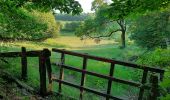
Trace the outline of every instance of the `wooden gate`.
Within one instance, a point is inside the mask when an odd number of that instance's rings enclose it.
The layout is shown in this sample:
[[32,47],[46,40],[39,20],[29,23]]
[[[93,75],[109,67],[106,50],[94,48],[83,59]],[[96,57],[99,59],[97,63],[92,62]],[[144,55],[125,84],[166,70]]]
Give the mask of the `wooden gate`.
[[[136,87],[140,89],[138,97],[138,100],[142,100],[143,99],[144,91],[145,89],[150,90],[150,94],[148,97],[148,99],[152,100],[156,100],[159,95],[158,88],[158,83],[160,82],[158,81],[163,79],[164,70],[157,68],[148,67],[148,66],[139,65],[131,63],[120,61],[115,60],[106,58],[93,56],[86,54],[78,53],[70,51],[57,49],[52,49],[53,52],[60,53],[61,55],[61,60],[62,62],[60,64],[60,74],[59,79],[52,79],[52,81],[58,82],[59,86],[58,93],[61,94],[62,94],[62,84],[70,86],[76,88],[80,90],[80,99],[83,99],[83,91],[85,91],[93,93],[106,98],[106,100],[112,99],[117,100],[122,100],[125,98],[118,97],[111,95],[112,82],[115,82],[132,86]],[[143,71],[142,81],[141,82],[137,82],[121,79],[114,77],[115,65],[122,65],[128,67],[144,70]],[[85,87],[85,83],[86,75],[89,75],[94,76],[108,80],[106,93],[104,93],[88,87]],[[86,70],[87,68],[88,59],[110,63],[110,71],[108,76],[106,75],[104,75],[90,71]],[[72,70],[78,72],[79,72],[82,74],[81,79],[81,84],[79,85],[74,84],[63,80],[64,74],[64,69]],[[65,64],[65,55],[69,55],[83,58],[83,60],[82,69],[76,68],[74,66],[70,66]],[[148,73],[150,72],[155,73],[150,76],[150,81],[151,85],[146,85],[148,76],[149,76]]]

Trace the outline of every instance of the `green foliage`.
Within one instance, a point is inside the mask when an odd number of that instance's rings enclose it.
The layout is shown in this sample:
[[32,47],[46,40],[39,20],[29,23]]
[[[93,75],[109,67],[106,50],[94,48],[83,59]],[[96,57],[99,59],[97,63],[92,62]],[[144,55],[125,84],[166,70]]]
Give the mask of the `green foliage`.
[[6,11],[2,9],[1,8],[2,12],[2,16],[3,14],[2,18],[4,16],[3,22],[0,23],[0,38],[3,39],[22,39],[33,40],[37,40],[42,39],[48,37],[48,33],[47,35],[45,32],[47,28],[47,25],[39,22],[35,19],[32,15],[22,8],[18,8],[20,9],[11,9],[8,11]]
[[106,13],[109,17],[115,19],[126,18],[128,16],[132,14],[140,13],[144,13],[150,11],[158,10],[168,7],[170,2],[169,0],[111,0],[113,1],[111,5],[110,4],[110,8],[108,8],[108,11]]
[[[160,9],[167,8],[169,5],[169,0],[156,0],[158,1],[152,0],[116,0],[112,0],[113,2],[109,5],[106,3],[104,3],[104,0],[95,0],[93,3],[94,9],[97,9],[95,14],[95,18],[90,19],[86,20],[84,24],[82,25],[77,29],[76,34],[78,36],[84,36],[82,35],[88,36],[93,38],[95,37],[99,38],[100,37],[108,37],[112,35],[114,33],[118,31],[120,31],[122,32],[121,37],[122,46],[124,49],[125,45],[126,22],[125,19],[127,18],[131,15],[135,14],[135,15],[139,13],[143,14],[149,11],[162,10]],[[115,25],[116,22],[119,26],[117,29],[117,25]],[[144,20],[143,22],[145,22]],[[97,7],[99,8],[96,8]]]
[[[90,16],[89,18],[84,21],[84,23],[83,23],[77,28],[75,33],[78,37],[87,36],[87,37],[90,36],[95,36],[101,34],[102,29],[104,27],[99,27],[99,23],[98,25],[97,22],[94,16]],[[99,31],[100,29],[101,31]]]
[[[1,8],[0,10],[4,10],[2,11],[4,12],[0,13],[0,29],[2,29],[0,32],[0,38],[10,39],[18,39],[37,40],[42,39],[50,37],[55,36],[58,34],[59,28],[59,23],[56,23],[56,22],[53,15],[51,13],[47,12],[52,9],[57,9],[63,12],[75,14],[78,14],[83,11],[82,10],[80,4],[76,1],[72,0],[68,0],[62,1],[64,0],[59,0],[53,1],[43,0],[43,4],[41,1],[37,1],[19,0],[7,0],[3,1],[0,1]],[[23,6],[31,12],[33,12],[31,14],[25,10],[18,13],[15,12]],[[16,16],[17,17],[15,21],[12,16]],[[10,15],[11,13],[11,16],[8,16],[7,11]],[[32,10],[35,9],[39,11]],[[11,27],[7,26],[10,25],[11,25]],[[23,17],[25,18],[21,18],[21,16]],[[46,13],[44,12],[45,10],[46,12]],[[17,26],[14,25],[18,24],[17,25]],[[37,12],[40,11],[42,12]],[[31,15],[33,14],[34,16]]]
[[[170,74],[170,63],[169,66],[166,67],[166,70],[163,81],[160,85],[162,86],[165,91],[165,96],[160,99],[162,100],[169,100],[170,98],[170,92],[166,89],[170,89],[170,76],[169,78]],[[169,55],[170,57],[170,54]]]
[[60,26],[55,20],[55,18],[51,12],[40,12],[35,10],[31,10],[29,11],[23,7],[14,7],[8,6],[13,4],[13,2],[9,2],[11,1],[7,2],[0,2],[2,5],[0,11],[0,38],[4,40],[12,39],[13,40],[34,40],[40,40],[45,39],[49,37],[56,36],[58,35],[59,27]]
[[90,17],[86,20],[84,22],[76,31],[76,35],[80,37],[85,36],[92,38],[106,38],[111,37],[114,33],[119,32],[121,32],[121,39],[123,49],[125,46],[125,40],[126,26],[125,21],[124,19],[116,20],[112,19],[105,15],[105,14],[108,10],[109,5],[103,5],[96,11],[95,15],[94,15]]
[[131,39],[135,40],[135,42],[139,45],[143,47],[150,48],[160,47],[164,43],[166,46],[166,42],[165,40],[170,38],[170,13],[169,11],[165,11],[163,12],[155,12],[144,15],[140,17],[133,23],[132,22],[131,28],[132,36],[131,34]]
[[31,15],[32,13],[33,17],[34,15],[37,21],[47,25],[48,29],[47,27],[46,33],[49,34],[49,37],[57,36],[59,34],[60,26],[59,22],[56,22],[55,18],[52,13],[53,12],[41,12],[34,10],[32,12],[31,10]]
[[166,97],[160,99],[163,100],[170,100],[170,94],[166,95]]
[[164,49],[156,49],[155,51],[151,51],[142,56],[138,61],[138,63],[152,66],[156,66],[161,68],[165,68],[169,66],[170,64],[169,60],[170,58],[170,50]]
[[[82,12],[81,6],[77,1],[71,0],[54,0],[56,1],[42,0],[38,1],[34,0],[31,1],[27,0],[2,0],[0,2],[1,7],[0,8],[0,38],[3,39],[17,39],[36,40],[45,39],[49,37],[56,36],[58,33],[60,27],[59,23],[56,23],[54,16],[53,17],[52,12],[48,12],[53,9],[57,9],[63,12],[75,14],[80,14],[78,13]],[[35,9],[37,10],[32,10]]]
[[0,2],[1,4],[5,4],[9,5],[6,7],[11,8],[16,8],[21,7],[27,5],[29,5],[28,8],[44,11],[49,11],[53,9],[58,10],[62,12],[76,14],[78,14],[82,12],[82,10],[81,6],[77,1],[73,0],[1,0]]
[[97,11],[99,7],[100,8],[102,5],[106,4],[106,0],[94,0],[92,3],[91,11],[92,10]]
[[166,91],[167,88],[170,88],[170,76],[169,78],[170,74],[170,60],[169,62],[170,58],[170,50],[164,49],[157,49],[154,51],[152,51],[144,55],[137,61],[138,63],[152,66],[159,66],[159,68],[161,68],[165,69],[165,72],[163,82],[160,84],[162,87],[164,91],[165,89],[166,96],[161,98],[163,99],[161,100],[169,100],[170,93],[167,92],[169,91]]

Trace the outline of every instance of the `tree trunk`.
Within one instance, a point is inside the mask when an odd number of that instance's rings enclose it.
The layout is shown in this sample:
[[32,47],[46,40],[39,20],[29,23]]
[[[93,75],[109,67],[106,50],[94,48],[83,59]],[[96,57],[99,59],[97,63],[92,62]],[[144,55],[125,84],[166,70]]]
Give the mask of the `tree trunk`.
[[120,25],[120,26],[122,34],[121,32],[121,45],[122,43],[121,47],[123,50],[126,46],[126,38],[125,40],[126,36],[125,38],[126,32],[126,23],[124,19],[122,19],[116,22]]
[[122,30],[121,38],[122,44],[121,48],[125,48],[126,46],[126,41],[125,36],[125,32],[126,31]]

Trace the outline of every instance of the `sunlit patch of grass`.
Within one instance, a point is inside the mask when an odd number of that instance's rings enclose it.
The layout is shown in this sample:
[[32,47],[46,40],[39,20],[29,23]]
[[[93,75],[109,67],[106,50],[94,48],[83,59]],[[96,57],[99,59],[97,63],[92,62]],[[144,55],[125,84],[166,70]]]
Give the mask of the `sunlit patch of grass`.
[[12,47],[16,48],[25,47],[29,49],[32,49],[37,50],[38,49],[49,48],[49,49],[57,47],[57,48],[61,48],[62,46],[62,48],[66,46],[65,45],[53,43],[49,43],[44,41],[45,42],[40,42],[26,41],[16,41],[14,42],[2,42],[8,47]]
[[67,48],[72,48],[85,47],[89,47],[98,45],[107,44],[114,44],[114,41],[110,41],[106,40],[101,41],[101,43],[100,44],[96,44],[93,39],[80,40],[80,38],[73,36],[63,36],[65,37],[56,38],[48,39],[45,41],[46,43],[55,44],[59,44],[67,46]]

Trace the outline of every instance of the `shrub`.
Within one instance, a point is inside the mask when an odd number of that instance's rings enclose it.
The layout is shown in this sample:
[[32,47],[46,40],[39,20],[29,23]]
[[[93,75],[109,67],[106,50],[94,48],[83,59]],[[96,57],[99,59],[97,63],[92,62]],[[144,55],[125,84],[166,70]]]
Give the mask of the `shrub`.
[[57,36],[59,33],[60,28],[60,24],[56,22],[55,18],[52,13],[53,12],[41,12],[34,10],[31,12],[32,15],[36,17],[37,21],[43,23],[43,24],[47,24],[47,28],[48,27],[46,32],[52,37],[53,36]]
[[138,62],[138,63],[143,64],[151,65],[152,66],[160,66],[160,68],[162,68],[166,70],[164,76],[163,82],[160,84],[162,88],[162,90],[165,96],[161,98],[163,99],[161,100],[169,100],[170,98],[170,91],[167,90],[170,89],[170,76],[169,78],[170,74],[170,50],[166,49],[156,49],[156,50],[146,54],[139,59]]
[[51,12],[42,13],[42,12],[35,11],[31,12],[23,8],[7,7],[4,5],[9,5],[3,3],[1,7],[0,8],[0,39],[7,40],[11,39],[12,40],[40,40],[48,38],[54,36],[58,35],[59,27],[59,25],[57,25],[54,17]]
[[161,68],[165,68],[169,66],[170,64],[169,60],[170,58],[170,50],[166,49],[157,49],[153,51],[151,51],[148,53],[144,55],[139,59],[138,58],[138,63],[152,66],[159,66]]
[[14,9],[7,11],[2,12],[2,15],[6,18],[2,20],[4,21],[2,22],[1,20],[0,25],[1,30],[0,33],[0,38],[3,39],[18,39],[35,40],[43,39],[49,36],[44,32],[47,30],[47,25],[39,22],[30,14],[25,10],[22,8],[18,8],[20,9]]

